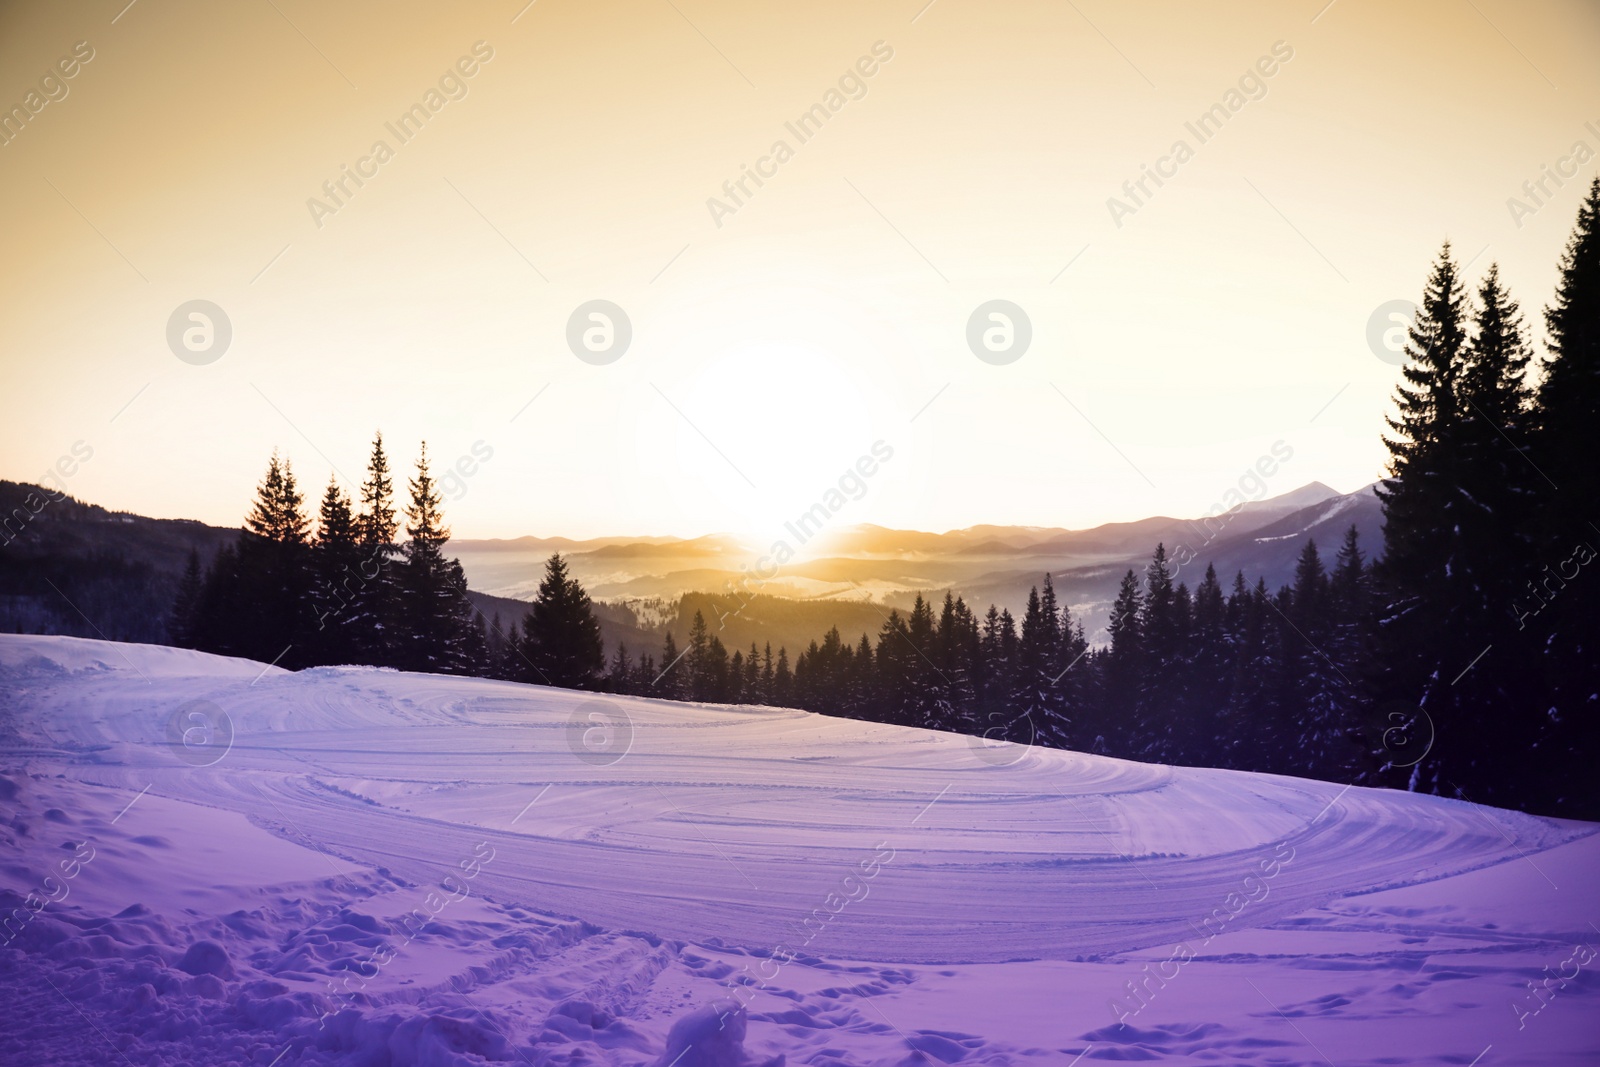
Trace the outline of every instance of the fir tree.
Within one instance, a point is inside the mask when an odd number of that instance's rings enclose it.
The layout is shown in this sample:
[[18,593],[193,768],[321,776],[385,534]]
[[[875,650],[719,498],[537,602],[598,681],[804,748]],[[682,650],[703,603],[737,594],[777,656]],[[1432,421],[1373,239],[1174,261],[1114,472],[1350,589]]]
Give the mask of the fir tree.
[[1542,482],[1527,450],[1530,394],[1523,381],[1530,359],[1517,306],[1500,282],[1497,266],[1491,265],[1478,291],[1473,337],[1464,355],[1459,384],[1464,422],[1456,431],[1457,506],[1452,531],[1459,548],[1453,557],[1447,593],[1457,612],[1441,662],[1450,665],[1445,681],[1455,678],[1475,651],[1499,645],[1474,667],[1470,685],[1449,686],[1455,732],[1439,752],[1457,756],[1451,777],[1480,797],[1503,796],[1507,778],[1522,779],[1524,770],[1506,764],[1528,748],[1528,725],[1505,712],[1520,705],[1531,709],[1546,705],[1537,674],[1527,669],[1541,652],[1541,642],[1508,630],[1509,605],[1515,601],[1523,568],[1516,563],[1534,556],[1526,528],[1527,517],[1539,513]]
[[[974,661],[977,651],[977,635],[975,619],[963,600],[947,590],[940,614],[936,639],[936,662],[943,681],[940,707],[937,715],[941,729],[970,733],[976,732],[976,690],[974,682]],[[865,696],[871,689],[871,677],[861,677],[856,684]]]
[[360,653],[363,662],[383,666],[397,665],[401,651],[400,617],[394,564],[400,550],[396,540],[398,528],[393,498],[392,478],[380,431],[375,434],[360,495],[361,509],[356,518],[357,538],[362,555],[358,567],[360,579],[352,595],[350,609],[360,640]]
[[1333,724],[1341,736],[1331,739],[1321,761],[1330,780],[1349,781],[1366,780],[1374,770],[1373,758],[1385,727],[1375,733],[1362,723],[1363,710],[1371,706],[1369,686],[1372,670],[1373,601],[1370,576],[1361,550],[1357,528],[1352,524],[1344,535],[1328,585],[1329,620],[1326,647],[1343,683],[1334,695]]
[[481,640],[467,592],[465,577],[458,561],[444,558],[443,549],[451,534],[443,522],[441,492],[430,472],[425,441],[421,448],[414,477],[409,480],[410,502],[405,514],[407,539],[398,573],[399,624],[395,627],[400,643],[399,658],[404,669],[437,673],[471,673],[479,668],[482,655]]
[[1298,764],[1314,775],[1325,776],[1332,753],[1341,748],[1347,723],[1340,721],[1341,691],[1348,683],[1329,651],[1333,639],[1329,581],[1314,540],[1308,538],[1297,560],[1291,602],[1292,611],[1286,621],[1298,641],[1289,642],[1285,665],[1295,684],[1294,703],[1299,735],[1292,739],[1298,751]]
[[884,721],[902,725],[916,725],[922,697],[915,689],[920,673],[914,661],[918,655],[905,621],[897,610],[891,610],[879,632],[875,652],[876,671],[885,701],[883,709]]
[[[1544,315],[1550,355],[1543,365],[1543,378],[1539,386],[1536,425],[1538,436],[1536,454],[1540,464],[1559,488],[1562,518],[1578,518],[1576,525],[1587,521],[1595,500],[1600,498],[1600,480],[1591,455],[1578,444],[1591,440],[1600,419],[1600,179],[1596,177],[1579,209],[1576,223],[1560,262],[1556,293]],[[1565,544],[1574,532],[1558,526],[1560,544]]]
[[258,487],[257,498],[246,520],[245,528],[263,541],[281,545],[304,545],[307,540],[308,522],[303,510],[303,498],[297,488],[291,467],[286,461],[281,463],[275,450],[272,455],[266,475]]
[[779,706],[786,706],[790,704],[792,692],[793,680],[785,647],[780,647],[775,664],[772,689],[773,693],[772,702]]
[[647,692],[665,699],[683,699],[687,694],[687,686],[683,683],[687,673],[682,666],[682,655],[678,649],[672,631],[667,629],[664,638],[659,677],[653,674]]
[[730,681],[730,662],[726,648],[718,636],[712,635],[707,650],[707,656],[705,686],[706,700],[713,702],[727,702]]
[[877,714],[879,699],[874,659],[869,636],[863,631],[858,642],[852,659],[847,698],[847,713],[856,718],[870,718]]
[[[1456,531],[1463,519],[1457,464],[1457,447],[1462,420],[1462,373],[1467,345],[1464,292],[1446,243],[1429,276],[1419,314],[1409,333],[1402,382],[1396,393],[1397,415],[1387,421],[1394,435],[1383,438],[1390,452],[1390,474],[1376,490],[1384,508],[1384,553],[1377,572],[1386,603],[1379,646],[1383,654],[1376,698],[1408,701],[1424,707],[1440,725],[1462,740],[1467,724],[1450,722],[1452,697],[1447,691],[1454,672],[1447,669],[1444,636],[1462,624],[1460,603],[1449,591],[1462,564]],[[1450,749],[1442,746],[1424,770],[1436,782]]]
[[1033,725],[1025,717],[1017,699],[1019,690],[1017,683],[1021,653],[1021,643],[1015,618],[1008,609],[1002,609],[999,621],[998,655],[993,670],[997,703],[989,712],[988,721],[1003,723],[1003,728],[989,736],[1012,739],[1020,738]]
[[353,608],[363,582],[360,570],[362,557],[356,522],[347,499],[331,476],[320,506],[317,535],[313,544],[311,604],[315,617],[314,658],[317,663],[335,664],[359,662],[363,644],[358,627],[361,622]]
[[525,619],[523,627],[526,656],[533,668],[533,679],[544,684],[577,689],[593,688],[605,664],[600,628],[589,597],[578,581],[570,576],[565,562],[558,553],[551,556],[534,602]]
[[387,549],[394,545],[398,526],[393,500],[393,484],[380,432],[375,434],[369,460],[367,475],[361,490],[361,511],[359,519],[359,540],[363,548]]
[[756,642],[752,640],[750,648],[744,662],[744,677],[742,687],[743,698],[746,703],[760,704],[766,702],[766,695],[762,680],[760,656]]
[[1263,704],[1252,724],[1252,743],[1255,750],[1250,767],[1277,773],[1292,773],[1303,765],[1304,755],[1300,747],[1301,724],[1300,720],[1301,674],[1305,641],[1291,623],[1297,612],[1292,586],[1282,586],[1276,595],[1269,595],[1264,580],[1259,577],[1255,597],[1264,606],[1265,638],[1265,659],[1261,666],[1263,681],[1261,693]]
[[626,644],[620,641],[612,659],[607,681],[607,687],[612,693],[625,694],[633,693],[631,665]]
[[1007,739],[1026,744],[1037,742],[1044,743],[1063,735],[1064,722],[1058,722],[1053,707],[1054,694],[1051,690],[1056,658],[1059,652],[1059,623],[1054,592],[1047,573],[1045,580],[1045,594],[1041,596],[1037,587],[1031,587],[1024,613],[1018,647],[1018,660],[1012,682],[1012,701],[1023,719],[1008,732]]
[[728,703],[736,704],[745,703],[744,685],[745,675],[743,651],[736,649],[733,653],[731,659],[728,664],[726,690],[723,696],[723,700]]
[[1214,567],[1208,564],[1204,577],[1196,589],[1193,600],[1192,652],[1189,662],[1189,677],[1187,690],[1188,728],[1184,733],[1184,741],[1191,749],[1206,753],[1208,760],[1215,758],[1217,733],[1222,726],[1228,699],[1229,681],[1228,668],[1232,653],[1228,639],[1227,606]]
[[[909,650],[904,662],[906,671],[906,699],[902,707],[903,721],[911,725],[932,729],[947,729],[955,713],[948,681],[934,658],[938,655],[936,625],[931,603],[918,592],[908,618],[904,635]],[[845,653],[849,652],[848,646],[842,646]]]
[[168,621],[168,637],[177,647],[194,648],[197,643],[201,604],[204,588],[203,575],[198,550],[192,546],[187,563]]
[[1244,769],[1262,766],[1268,747],[1264,740],[1264,725],[1273,710],[1266,671],[1273,661],[1272,646],[1273,631],[1268,616],[1270,609],[1264,582],[1258,581],[1253,589],[1246,582],[1242,572],[1237,572],[1228,605],[1230,642],[1233,652],[1232,681],[1224,729],[1218,733],[1217,744],[1221,766]]
[[1538,511],[1540,491],[1547,488],[1532,463],[1525,444],[1529,437],[1530,397],[1524,378],[1530,359],[1517,305],[1499,282],[1498,268],[1492,264],[1479,290],[1474,336],[1465,354],[1460,383],[1464,423],[1457,431],[1457,489],[1461,502],[1458,529],[1461,568],[1450,576],[1465,599],[1463,615],[1488,639],[1502,629],[1507,603],[1516,596],[1516,567],[1507,563],[1527,556],[1532,547],[1525,535],[1523,517]]
[[523,658],[522,649],[522,640],[517,623],[513,621],[505,632],[505,637],[493,666],[494,677],[513,681],[523,679],[531,668]]
[[710,659],[710,635],[702,612],[697,609],[690,629],[684,662],[689,700],[706,701],[713,699],[711,693],[713,687],[712,670]]
[[1011,668],[1005,657],[1002,616],[997,606],[991,604],[976,632],[976,644],[972,667],[974,698],[969,718],[969,732],[980,736],[992,732],[996,724],[1005,722],[1009,710],[1011,690]]
[[1143,598],[1138,580],[1130,568],[1123,578],[1109,616],[1108,629],[1111,642],[1105,665],[1102,735],[1113,751],[1132,752],[1125,745],[1132,739],[1148,740],[1142,735],[1140,717],[1147,659],[1143,639]]
[[307,539],[308,522],[291,467],[274,452],[239,541],[235,565],[234,605],[224,625],[233,635],[228,650],[238,655],[284,666],[299,666],[309,661],[311,624],[310,611],[310,578]]
[[1176,594],[1164,546],[1159,542],[1145,571],[1145,593],[1138,610],[1139,649],[1143,662],[1143,675],[1131,722],[1144,743],[1139,756],[1155,761],[1168,761],[1174,758],[1171,726],[1181,719],[1180,691],[1182,650],[1180,646]]
[[1532,454],[1539,470],[1540,505],[1531,526],[1536,548],[1513,610],[1518,634],[1525,642],[1539,642],[1547,697],[1528,719],[1538,724],[1536,738],[1522,745],[1538,752],[1544,765],[1538,773],[1539,800],[1552,810],[1585,818],[1597,817],[1589,760],[1600,747],[1600,685],[1596,685],[1596,664],[1600,662],[1600,611],[1595,610],[1594,589],[1567,588],[1577,581],[1594,582],[1595,557],[1600,550],[1600,472],[1596,468],[1593,443],[1600,420],[1600,178],[1595,179],[1579,208],[1575,225],[1560,261],[1556,293],[1544,313],[1549,352],[1537,394]]
[[1093,737],[1086,732],[1097,697],[1093,676],[1094,668],[1089,656],[1090,649],[1081,624],[1074,621],[1067,605],[1063,604],[1060,609],[1061,620],[1059,627],[1061,649],[1057,658],[1060,668],[1050,682],[1055,695],[1057,712],[1064,732],[1052,742],[1063,747],[1070,746],[1093,748]]

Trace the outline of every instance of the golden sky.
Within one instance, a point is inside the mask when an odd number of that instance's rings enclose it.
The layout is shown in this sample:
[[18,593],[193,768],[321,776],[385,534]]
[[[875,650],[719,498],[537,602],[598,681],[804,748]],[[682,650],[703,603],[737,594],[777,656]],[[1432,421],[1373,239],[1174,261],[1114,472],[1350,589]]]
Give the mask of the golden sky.
[[[314,496],[332,471],[358,480],[372,430],[381,427],[401,468],[425,437],[439,467],[478,452],[445,509],[457,536],[776,533],[881,441],[892,450],[838,520],[938,530],[984,522],[1066,526],[1207,510],[1277,441],[1292,449],[1269,491],[1319,480],[1348,491],[1381,475],[1379,430],[1399,370],[1368,347],[1368,318],[1385,301],[1415,298],[1439,241],[1449,237],[1474,278],[1495,259],[1536,328],[1581,191],[1600,165],[1600,6],[1586,2],[1271,3],[1183,4],[906,2],[781,5],[682,0],[326,4],[295,0],[0,5],[0,107],[21,107],[0,148],[5,251],[0,259],[1,477],[32,481],[81,440],[94,451],[68,481],[73,496],[147,514],[238,524],[271,449],[282,449]],[[1028,349],[1010,363],[981,359],[968,342],[969,318],[993,299],[1022,308],[1032,328]],[[568,344],[569,318],[593,299],[623,308],[632,339],[614,362],[583,361]],[[180,360],[167,334],[175,311],[194,299],[221,307],[233,335],[220,357]],[[1545,179],[1537,206],[1522,186]]]

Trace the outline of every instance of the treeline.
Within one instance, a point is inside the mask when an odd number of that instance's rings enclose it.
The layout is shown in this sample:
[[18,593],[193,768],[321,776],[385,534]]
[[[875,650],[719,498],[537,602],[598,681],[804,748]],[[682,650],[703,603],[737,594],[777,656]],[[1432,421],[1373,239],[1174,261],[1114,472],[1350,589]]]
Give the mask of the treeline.
[[87,504],[66,494],[63,482],[44,477],[38,485],[0,480],[0,632],[55,634],[143,643],[168,642],[166,622],[177,582],[192,548],[198,546],[207,557],[221,544],[234,539],[237,532],[217,530],[186,520],[152,519]]
[[1174,581],[1163,546],[1158,546],[1142,578],[1126,573],[1110,619],[1111,646],[1092,650],[1068,607],[1059,603],[1049,574],[1033,589],[1021,618],[992,605],[980,616],[950,591],[938,607],[919,595],[908,614],[890,610],[877,635],[847,641],[835,627],[800,653],[791,672],[786,649],[727,650],[698,611],[681,653],[669,633],[661,653],[665,674],[646,659],[630,668],[625,651],[612,661],[608,686],[620,692],[717,702],[784,704],[843,716],[1149,760],[1289,772],[1335,779],[1373,773],[1379,766],[1370,724],[1362,720],[1359,698],[1344,679],[1364,676],[1369,669],[1367,629],[1373,616],[1371,574],[1351,528],[1329,573],[1311,540],[1301,552],[1294,583],[1271,594],[1259,578],[1253,586],[1237,573],[1227,594],[1211,567],[1194,590]]
[[167,626],[174,644],[296,668],[332,664],[362,664],[436,673],[505,677],[577,688],[594,686],[603,662],[599,627],[586,595],[557,555],[549,561],[546,577],[518,632],[515,622],[507,634],[472,608],[461,564],[443,552],[451,534],[444,523],[440,487],[430,471],[425,443],[408,484],[408,504],[398,513],[388,459],[379,433],[374,439],[358,501],[352,502],[333,477],[324,491],[314,532],[291,466],[273,455],[236,544],[221,548],[204,568],[197,553],[192,553]]

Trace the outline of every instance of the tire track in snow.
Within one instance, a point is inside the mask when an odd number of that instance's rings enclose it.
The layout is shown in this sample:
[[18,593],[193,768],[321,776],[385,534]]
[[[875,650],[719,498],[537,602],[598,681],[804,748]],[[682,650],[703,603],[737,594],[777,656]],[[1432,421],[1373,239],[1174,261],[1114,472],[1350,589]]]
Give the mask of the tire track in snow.
[[[1008,768],[977,761],[962,737],[785,711],[759,712],[607,697],[635,720],[634,751],[602,773],[574,758],[567,744],[567,716],[590,695],[496,682],[356,669],[272,674],[259,682],[205,674],[180,657],[135,692],[115,668],[80,670],[16,703],[15,718],[26,742],[106,746],[86,773],[110,785],[154,781],[153,792],[284,823],[332,855],[425,884],[453,862],[464,840],[489,840],[500,858],[477,882],[480,894],[550,914],[692,942],[764,948],[792,938],[791,928],[816,910],[856,858],[883,840],[897,853],[868,895],[829,920],[808,951],[841,958],[904,963],[1094,958],[1183,940],[1278,843],[1295,849],[1267,896],[1239,915],[1238,926],[1263,926],[1342,897],[1516,859],[1589,830],[1505,812],[1486,822],[1482,811],[1445,799],[1246,773],[1150,766],[1078,753],[1034,750]],[[214,768],[182,766],[165,750],[159,726],[199,686],[228,711],[237,732],[234,750]],[[544,785],[551,793],[513,829],[508,820]]]

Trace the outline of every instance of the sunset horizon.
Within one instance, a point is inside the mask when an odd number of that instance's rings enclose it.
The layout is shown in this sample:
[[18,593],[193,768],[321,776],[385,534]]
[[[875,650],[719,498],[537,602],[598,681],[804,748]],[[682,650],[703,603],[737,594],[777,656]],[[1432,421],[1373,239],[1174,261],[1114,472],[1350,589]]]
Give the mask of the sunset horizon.
[[[575,8],[486,4],[445,15],[419,6],[357,34],[352,12],[105,5],[116,10],[11,8],[0,56],[28,78],[0,95],[25,110],[0,147],[0,187],[21,204],[11,235],[39,252],[6,268],[12,300],[0,320],[14,390],[34,398],[0,429],[0,471],[28,481],[82,439],[96,454],[74,479],[74,495],[121,510],[237,525],[241,492],[276,446],[310,486],[358,464],[372,427],[382,427],[407,465],[424,438],[447,464],[482,442],[495,452],[450,516],[463,535],[760,532],[817,495],[875,439],[891,442],[899,459],[859,505],[860,521],[927,531],[988,523],[1071,527],[1204,510],[1278,438],[1297,451],[1290,479],[1352,490],[1386,474],[1379,437],[1399,374],[1396,359],[1367,336],[1382,305],[1419,299],[1422,271],[1447,238],[1473,278],[1496,261],[1533,326],[1600,136],[1595,75],[1574,51],[1600,15],[1576,2],[1506,20],[1441,3],[1381,14],[1351,4],[1241,5],[1173,15],[1156,31],[1111,11],[1013,8],[996,17],[944,3],[829,11],[803,22],[727,6],[618,6],[631,31],[597,52]],[[1022,310],[1030,340],[1003,364],[974,358],[969,321],[994,299]],[[175,358],[168,335],[196,299],[227,316],[228,348],[201,365]],[[570,349],[596,299],[623,310],[630,336],[613,362],[584,362]],[[1497,137],[1449,140],[1449,182],[1403,144],[1467,120]],[[1442,18],[1456,28],[1421,54],[1401,42]],[[187,456],[180,480],[153,473],[173,449]],[[584,109],[548,107],[582,84]],[[1035,113],[1061,125],[1024,132]]]
[[836,0],[800,7],[715,0],[16,1],[0,5],[0,198],[7,223],[0,314],[0,968],[0,1063],[145,1067],[1088,1067],[1099,1062],[1564,1067],[1599,1059],[1600,873],[1600,467],[1600,3],[1590,0],[1011,2]]

